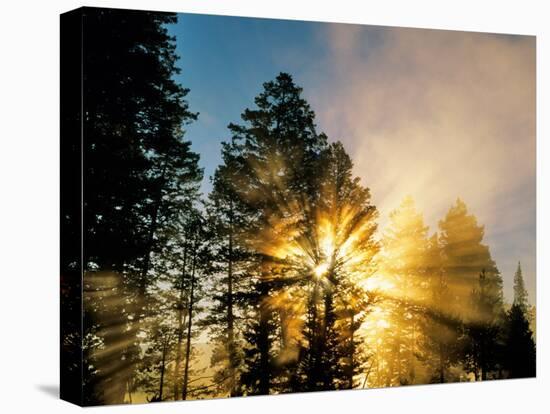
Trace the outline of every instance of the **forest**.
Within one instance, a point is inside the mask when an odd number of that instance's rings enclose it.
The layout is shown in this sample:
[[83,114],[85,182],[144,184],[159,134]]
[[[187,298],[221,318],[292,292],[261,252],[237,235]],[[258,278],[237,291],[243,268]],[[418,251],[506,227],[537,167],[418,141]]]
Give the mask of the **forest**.
[[[341,142],[317,130],[315,114],[290,73],[280,73],[258,86],[259,94],[229,127],[220,150],[222,160],[212,177],[205,177],[185,127],[200,118],[187,98],[189,90],[173,80],[179,71],[175,40],[165,27],[177,21],[177,14],[87,8],[83,43],[84,81],[83,257],[62,257],[62,275],[82,266],[83,326],[61,325],[64,352],[84,359],[81,367],[67,366],[76,379],[82,374],[84,405],[94,405],[228,397],[532,377],[536,375],[535,309],[529,300],[519,259],[514,279],[512,304],[504,300],[502,277],[484,239],[484,228],[459,195],[435,228],[430,230],[412,197],[405,193],[382,230],[379,226],[380,212],[372,202],[370,188],[353,173],[353,159]],[[71,284],[63,278],[62,294],[71,295]],[[202,180],[210,180],[211,192],[201,193]]]

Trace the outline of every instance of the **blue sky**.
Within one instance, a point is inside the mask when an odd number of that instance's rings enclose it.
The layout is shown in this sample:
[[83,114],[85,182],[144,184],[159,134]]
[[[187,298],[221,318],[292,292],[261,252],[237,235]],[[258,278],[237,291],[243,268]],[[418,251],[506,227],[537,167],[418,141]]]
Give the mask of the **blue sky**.
[[[238,122],[243,110],[252,105],[254,97],[261,91],[263,83],[274,78],[279,72],[284,71],[291,73],[299,85],[306,86],[308,82],[304,75],[304,68],[322,61],[324,50],[317,40],[320,28],[317,23],[262,19],[248,19],[236,17],[204,15],[180,14],[178,24],[169,26],[170,33],[177,37],[177,52],[181,58],[179,64],[183,72],[176,78],[190,90],[188,97],[192,110],[200,112],[199,121],[188,127],[188,136],[193,142],[193,148],[201,154],[201,162],[207,176],[211,175],[220,160],[220,142],[228,138],[227,125],[231,122]],[[208,191],[209,185],[205,184],[204,189]],[[295,48],[297,41],[300,47]]]
[[[178,25],[169,25],[169,32],[177,38],[177,52],[180,57],[179,65],[183,72],[175,78],[190,90],[188,97],[192,110],[200,113],[199,120],[188,127],[188,138],[192,139],[194,149],[201,154],[201,164],[205,169],[206,177],[210,176],[220,161],[220,142],[228,138],[227,125],[231,122],[239,122],[242,111],[253,105],[254,98],[262,89],[262,83],[274,79],[280,71],[290,73],[297,84],[304,88],[304,95],[312,104],[317,87],[324,82],[330,82],[331,68],[326,65],[330,55],[325,43],[326,23],[270,19],[259,19],[224,16],[189,14],[179,14]],[[365,30],[363,36],[379,40],[382,28]],[[325,129],[322,120],[316,119],[320,129]],[[360,53],[367,56],[369,48],[363,48]],[[203,191],[208,191],[211,187],[205,182]]]
[[240,121],[241,111],[251,106],[263,83],[274,78],[281,70],[291,74],[316,112],[319,129],[326,132],[331,140],[341,140],[354,160],[355,172],[372,191],[374,201],[381,213],[380,223],[382,230],[389,214],[406,195],[413,195],[432,232],[455,199],[460,196],[485,227],[487,242],[505,281],[505,294],[509,299],[516,262],[521,260],[531,301],[535,298],[535,43],[534,37],[307,22],[205,15],[179,14],[179,22],[168,29],[176,38],[182,73],[176,79],[190,89],[188,100],[193,111],[200,112],[198,121],[188,126],[186,136],[200,155],[206,176],[203,191],[210,190],[208,179],[220,161],[220,142],[229,138],[227,124]]

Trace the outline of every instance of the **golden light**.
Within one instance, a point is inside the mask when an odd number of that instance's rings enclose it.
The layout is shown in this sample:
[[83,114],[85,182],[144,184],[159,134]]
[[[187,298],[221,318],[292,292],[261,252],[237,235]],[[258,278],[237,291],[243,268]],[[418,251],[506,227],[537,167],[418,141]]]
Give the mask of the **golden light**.
[[389,277],[379,272],[372,276],[362,281],[361,285],[368,291],[376,291],[383,294],[387,296],[393,291],[395,286]]
[[389,322],[386,319],[382,318],[376,322],[376,326],[383,329],[388,328],[391,326]]
[[323,262],[316,266],[313,270],[313,272],[316,277],[316,278],[320,278],[327,273],[329,267],[327,263]]
[[320,191],[320,199],[311,205],[301,197],[293,199],[292,192],[287,192],[285,176],[278,176],[278,170],[284,167],[284,162],[275,154],[273,158],[251,166],[263,183],[270,183],[269,187],[250,194],[253,202],[273,192],[271,185],[283,191],[284,197],[275,197],[270,201],[271,209],[266,217],[267,225],[260,228],[258,233],[248,239],[251,250],[262,252],[264,268],[261,276],[268,280],[286,279],[287,283],[267,298],[265,303],[271,309],[277,311],[281,322],[281,348],[277,358],[277,364],[298,360],[303,345],[311,339],[304,336],[309,310],[314,308],[320,317],[326,306],[324,298],[333,297],[338,329],[342,335],[347,335],[348,317],[352,314],[354,328],[360,336],[365,336],[368,331],[355,328],[363,323],[366,314],[370,313],[374,305],[371,301],[370,293],[385,284],[371,285],[368,290],[362,285],[375,274],[376,266],[374,258],[380,248],[375,238],[377,211],[369,205],[369,190],[358,188],[355,182],[346,182],[347,190],[343,190],[340,182],[336,182],[336,176],[340,177],[340,164],[334,158],[332,168],[326,170],[327,176]]

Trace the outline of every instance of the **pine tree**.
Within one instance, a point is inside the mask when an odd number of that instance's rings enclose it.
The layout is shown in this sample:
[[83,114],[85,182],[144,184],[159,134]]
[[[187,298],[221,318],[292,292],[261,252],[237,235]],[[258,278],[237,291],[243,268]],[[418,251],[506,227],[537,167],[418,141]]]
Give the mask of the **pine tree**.
[[148,345],[140,362],[140,368],[135,376],[130,394],[136,389],[146,393],[149,401],[162,401],[167,400],[170,393],[168,385],[169,383],[168,366],[172,359],[173,350],[176,343],[176,338],[174,330],[170,323],[171,321],[164,312],[164,318],[158,318],[150,327],[148,331]]
[[426,257],[426,269],[429,280],[428,290],[429,294],[425,299],[424,310],[426,319],[424,328],[425,338],[423,349],[423,357],[431,372],[430,382],[443,383],[454,379],[450,377],[449,370],[450,366],[458,361],[460,349],[461,320],[451,313],[449,306],[450,294],[442,264],[443,257],[437,232],[429,239]]
[[470,294],[477,285],[480,272],[484,269],[488,280],[489,294],[502,301],[502,280],[494,262],[491,257],[488,246],[483,244],[484,228],[478,225],[476,217],[468,212],[466,205],[462,200],[457,199],[456,204],[450,208],[444,219],[439,222],[441,243],[443,252],[443,267],[446,274],[451,297],[451,306],[456,314],[468,319],[469,315]]
[[[198,164],[198,156],[190,150],[190,143],[184,140],[183,125],[195,119],[185,99],[188,91],[174,81],[173,75],[178,73],[174,39],[169,36],[165,24],[176,23],[177,15],[168,13],[86,8],[83,12],[83,90],[84,176],[85,185],[83,199],[84,223],[85,313],[84,322],[86,335],[85,352],[96,364],[84,382],[95,390],[88,389],[87,394],[93,397],[85,403],[122,403],[141,355],[140,342],[152,309],[150,292],[158,275],[154,268],[155,257],[167,242],[165,228],[173,219],[183,205],[189,204],[202,177]],[[106,288],[104,275],[111,275],[116,282]],[[108,295],[102,288],[113,290]]]
[[208,265],[211,259],[203,221],[201,216],[197,215],[192,222],[190,232],[191,263],[189,275],[189,288],[187,300],[187,323],[184,362],[184,368],[182,384],[182,399],[186,400],[189,394],[190,370],[192,354],[192,346],[193,328],[197,318],[196,314],[199,310],[197,305],[200,300],[201,294],[201,279],[203,280],[201,269],[204,270]]
[[222,143],[222,154],[223,164],[216,169],[212,182],[213,189],[209,196],[208,207],[208,224],[211,230],[213,248],[215,251],[214,274],[217,278],[212,291],[214,303],[206,321],[213,337],[214,349],[212,363],[216,370],[214,381],[218,393],[232,396],[241,395],[240,377],[243,367],[243,359],[242,344],[244,327],[237,322],[243,319],[244,293],[251,288],[247,270],[251,261],[251,253],[245,242],[247,232],[251,230],[253,212],[242,200],[237,190],[245,187],[245,179],[250,173],[242,155],[244,148],[232,139],[232,143]]
[[513,304],[507,315],[507,338],[505,347],[505,368],[507,369],[509,378],[523,378],[536,376],[536,346],[527,319],[520,306]]
[[346,286],[340,286],[340,297],[345,298],[345,302],[341,308],[337,308],[337,314],[338,318],[336,326],[337,338],[337,344],[335,348],[336,360],[336,374],[334,377],[336,389],[351,389],[361,386],[360,378],[361,374],[368,370],[368,366],[371,362],[372,352],[368,347],[364,340],[363,336],[359,334],[359,330],[370,313],[379,302],[378,296],[372,292],[368,292],[363,288],[354,284],[349,284]]
[[395,372],[391,375],[399,385],[414,383],[417,379],[419,361],[420,345],[423,341],[424,311],[423,307],[427,293],[428,276],[426,267],[427,253],[427,232],[428,228],[424,223],[422,214],[417,211],[412,197],[406,197],[397,209],[390,213],[390,221],[382,242],[383,246],[383,260],[381,272],[390,279],[393,285],[391,297],[387,299],[390,315],[391,330],[394,336],[390,343],[394,350],[391,356]]
[[[245,378],[247,393],[268,393],[271,388],[273,349],[273,332],[270,328],[274,314],[264,301],[271,293],[272,287],[269,281],[270,265],[258,250],[258,235],[277,219],[297,214],[299,210],[294,202],[300,202],[302,207],[314,196],[314,166],[320,150],[326,144],[326,137],[315,132],[314,115],[306,101],[301,96],[301,89],[294,84],[290,75],[282,73],[275,80],[264,84],[264,91],[255,99],[256,109],[246,109],[242,115],[243,125],[230,124],[231,141],[223,146],[224,164],[218,168],[214,181],[215,188],[212,197],[228,207],[223,213],[227,236],[225,246],[231,257],[231,274],[238,265],[243,273],[247,261],[255,263],[253,270],[247,271],[249,291],[257,293],[241,295],[248,303],[240,310],[248,312],[253,319],[246,329],[247,341],[257,346],[248,346],[247,365]],[[243,256],[254,254],[235,266],[235,249],[238,245]],[[228,295],[229,289],[228,285],[222,297],[235,299],[238,295]],[[246,226],[239,226],[238,219],[245,220]],[[235,301],[226,301],[226,305]]]
[[[202,309],[198,304],[205,295],[205,279],[211,275],[210,265],[212,260],[208,235],[201,210],[196,206],[186,209],[180,209],[180,215],[176,221],[172,222],[171,232],[168,236],[169,242],[162,251],[162,255],[157,264],[157,271],[161,273],[159,280],[161,286],[160,290],[170,294],[168,301],[171,308],[172,322],[175,340],[174,364],[171,384],[173,389],[171,394],[175,400],[182,399],[186,382],[185,373],[186,364],[189,378],[192,340],[196,335],[194,328],[197,323],[197,316]],[[166,317],[167,312],[163,312],[158,317]]]
[[477,380],[486,380],[490,371],[499,369],[497,356],[500,352],[500,344],[498,340],[500,333],[501,314],[500,313],[502,304],[499,297],[492,294],[491,289],[491,281],[488,277],[486,272],[483,268],[479,275],[479,279],[478,286],[472,290],[471,301],[472,310],[475,316],[470,318],[466,324],[466,330],[468,337],[466,352],[467,357],[466,364],[474,373]]
[[84,96],[84,113],[85,159],[84,180],[87,184],[84,195],[86,255],[85,262],[87,269],[116,270],[141,269],[146,261],[159,198],[166,185],[179,185],[179,182],[169,183],[170,167],[161,165],[168,159],[186,170],[178,175],[182,178],[196,168],[197,156],[189,151],[189,142],[183,141],[182,125],[196,118],[196,114],[190,112],[185,97],[189,91],[173,81],[172,76],[180,70],[176,67],[175,40],[168,35],[165,25],[176,22],[176,15],[168,13],[86,8],[84,12]]
[[[501,367],[495,357],[501,337],[498,328],[502,322],[503,316],[502,279],[487,245],[483,245],[484,227],[478,225],[476,217],[468,212],[466,204],[458,198],[456,204],[450,208],[445,218],[439,222],[443,255],[443,268],[449,293],[449,313],[459,318],[465,326],[465,345],[462,360],[464,367],[474,373],[476,379],[486,379],[490,370],[500,371]],[[460,336],[460,330],[455,333]]]
[[536,346],[533,338],[533,334],[530,328],[528,318],[528,302],[527,293],[525,289],[521,267],[518,261],[518,267],[514,277],[514,299],[512,307],[507,313],[506,323],[505,368],[507,369],[509,378],[523,378],[536,376]]
[[210,266],[212,259],[209,246],[209,237],[205,231],[204,221],[199,209],[193,208],[186,210],[180,210],[179,218],[170,224],[170,233],[163,235],[170,240],[153,261],[156,281],[150,292],[151,299],[148,303],[149,311],[142,328],[140,347],[143,349],[143,355],[139,362],[139,369],[133,382],[134,388],[146,393],[150,402],[170,399],[179,400],[195,392],[189,385],[193,382],[192,378],[196,373],[193,367],[197,353],[193,350],[194,341],[200,333],[196,328],[200,321],[199,316],[204,311],[200,303],[205,296],[204,284],[211,271]]
[[514,276],[514,295],[513,304],[520,307],[525,314],[528,309],[528,304],[527,293],[524,282],[522,270],[520,261],[518,265],[516,272]]
[[355,335],[375,299],[360,285],[374,272],[373,257],[378,251],[378,245],[373,238],[376,227],[377,212],[370,202],[370,191],[361,186],[358,179],[352,175],[353,164],[340,142],[332,144],[321,155],[320,196],[314,210],[314,217],[305,220],[304,225],[297,233],[296,242],[305,256],[309,255],[312,268],[309,278],[301,279],[305,282],[306,320],[302,334],[303,339],[293,387],[293,391],[308,390],[306,391],[352,388],[355,383],[355,377],[364,366],[363,351]]
[[247,306],[248,321],[245,327],[244,338],[246,342],[244,350],[244,367],[241,379],[244,392],[248,395],[266,395],[270,393],[274,386],[275,369],[274,362],[275,356],[273,346],[276,328],[274,319],[274,315],[267,301],[270,294],[270,283],[260,278],[251,285],[252,289],[249,294],[245,295]]

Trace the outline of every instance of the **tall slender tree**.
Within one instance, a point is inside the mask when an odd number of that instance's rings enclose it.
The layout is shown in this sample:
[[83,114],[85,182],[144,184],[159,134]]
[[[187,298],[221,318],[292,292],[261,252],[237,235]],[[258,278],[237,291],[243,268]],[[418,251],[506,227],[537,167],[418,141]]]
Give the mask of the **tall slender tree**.
[[427,249],[428,245],[427,234],[428,227],[424,223],[422,214],[418,212],[412,197],[406,197],[397,209],[390,213],[390,221],[383,239],[383,262],[381,266],[383,274],[392,282],[393,286],[390,297],[386,299],[390,312],[389,320],[394,338],[387,342],[395,349],[391,354],[390,366],[394,367],[393,380],[398,384],[415,384],[419,362],[420,346],[424,338],[424,306],[427,293],[428,280],[427,267]]
[[520,261],[518,263],[517,269],[514,278],[514,282],[513,289],[514,293],[513,304],[519,306],[525,314],[528,310],[528,296],[523,277],[523,274]]
[[514,297],[511,309],[507,312],[506,325],[506,339],[504,357],[504,365],[510,378],[523,378],[536,376],[536,345],[529,325],[528,316],[528,299],[525,287],[520,263],[518,261],[518,267],[514,277]]
[[[166,313],[171,314],[171,320],[174,331],[174,361],[171,384],[173,388],[171,394],[175,400],[182,399],[182,391],[184,379],[184,367],[188,359],[186,355],[187,347],[191,345],[191,339],[195,336],[194,330],[189,337],[189,326],[195,324],[200,310],[197,304],[204,296],[204,279],[209,272],[209,247],[203,224],[204,219],[200,209],[196,206],[185,209],[182,208],[178,217],[173,220],[169,229],[169,233],[165,235],[168,241],[155,261],[155,270],[160,274],[158,283],[160,291],[170,293],[167,301],[171,311],[158,315],[158,317],[167,317]],[[160,298],[159,294],[155,292],[155,297]]]
[[[84,284],[86,309],[84,327],[90,343],[100,342],[101,351],[84,347],[99,368],[92,371],[86,381],[95,390],[87,390],[92,399],[86,403],[120,403],[124,401],[126,388],[142,352],[138,344],[149,313],[149,291],[155,284],[154,257],[162,248],[164,229],[181,207],[193,197],[201,176],[197,155],[190,150],[190,143],[184,140],[184,125],[196,118],[185,100],[188,90],[174,81],[173,77],[179,70],[176,65],[175,40],[167,34],[166,24],[176,23],[177,15],[168,13],[86,8],[83,12],[83,86],[84,180],[86,184],[83,195],[84,227]],[[103,275],[113,275],[113,279],[121,279],[111,287],[113,295],[100,295],[98,289],[105,287]],[[115,374],[107,366],[119,366],[115,385],[110,376]],[[120,301],[89,300],[94,297],[106,298],[114,296]]]
[[[246,339],[256,344],[247,354],[246,381],[247,393],[268,393],[271,387],[273,349],[272,348],[273,332],[269,327],[274,314],[264,302],[273,289],[269,280],[269,265],[254,246],[258,235],[278,218],[299,215],[298,202],[304,208],[315,195],[314,184],[315,179],[314,166],[321,150],[326,144],[326,136],[316,133],[313,112],[301,95],[301,89],[294,84],[290,75],[282,73],[275,80],[264,84],[264,91],[255,98],[256,108],[245,110],[242,115],[243,125],[229,124],[232,140],[224,145],[223,153],[224,164],[218,168],[214,180],[215,189],[211,198],[227,206],[225,212],[227,263],[227,289],[224,293],[228,315],[235,315],[230,310],[236,296],[233,291],[235,270],[240,267],[241,271],[247,270],[248,281],[250,293],[246,295],[246,311],[254,315],[247,329]],[[249,252],[256,252],[250,258],[255,266],[236,265],[235,247],[240,245]],[[227,319],[228,340],[231,336],[233,317]],[[239,227],[238,221],[246,217],[246,231]]]
[[162,308],[167,304],[164,303],[160,310],[163,312],[163,318],[157,318],[154,322],[149,325],[147,347],[140,362],[140,367],[134,377],[132,387],[129,391],[130,395],[136,388],[145,393],[149,401],[163,401],[168,399],[170,395],[169,384],[168,367],[173,357],[173,352],[176,338],[169,312]]
[[424,304],[425,322],[425,339],[423,347],[423,358],[430,370],[430,381],[440,383],[449,382],[454,378],[450,376],[449,370],[452,365],[457,362],[460,355],[461,346],[460,337],[462,330],[462,324],[458,315],[453,314],[449,306],[450,300],[450,291],[446,282],[447,277],[442,266],[443,256],[438,236],[436,232],[428,241],[426,260],[426,269],[429,280],[428,291]]
[[471,306],[475,316],[470,318],[466,324],[466,330],[468,337],[466,348],[466,366],[470,368],[474,373],[476,379],[483,380],[488,379],[488,372],[499,369],[497,356],[500,352],[500,344],[498,340],[500,335],[501,323],[501,305],[500,298],[492,294],[491,289],[491,282],[484,269],[480,272],[478,286],[473,289],[471,296]]
[[490,370],[501,370],[487,349],[496,350],[501,335],[491,335],[487,332],[492,331],[501,323],[504,313],[503,308],[502,279],[487,245],[483,244],[484,230],[483,226],[478,225],[476,217],[469,213],[465,203],[458,198],[456,202],[449,210],[444,219],[439,222],[443,255],[443,269],[446,275],[447,284],[449,291],[449,311],[460,318],[465,325],[466,331],[464,354],[462,358],[465,367],[473,372],[476,379],[486,379]]
[[209,195],[208,208],[208,223],[211,229],[212,243],[216,256],[214,272],[216,279],[212,287],[214,304],[206,321],[211,331],[215,344],[212,361],[216,369],[215,381],[218,392],[235,396],[241,394],[240,375],[242,368],[242,345],[243,327],[238,322],[243,317],[243,296],[249,286],[247,269],[251,259],[251,252],[247,247],[245,233],[250,228],[253,214],[240,197],[236,189],[244,187],[248,172],[242,156],[243,146],[234,141],[222,144],[222,154],[223,164],[218,167],[212,180],[213,189]]

